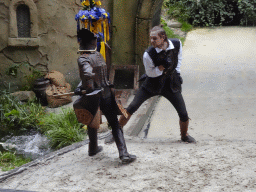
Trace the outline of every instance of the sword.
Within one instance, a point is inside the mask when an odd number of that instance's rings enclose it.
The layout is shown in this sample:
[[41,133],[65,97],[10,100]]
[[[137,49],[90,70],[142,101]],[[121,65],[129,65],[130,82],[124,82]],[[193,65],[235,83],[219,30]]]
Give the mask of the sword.
[[[85,94],[87,96],[95,95],[99,93],[100,91],[101,93],[101,89],[99,90],[94,90],[93,92],[86,94],[86,92],[87,91],[83,90],[82,91],[83,96]],[[76,94],[73,92],[68,92],[70,93],[56,94],[52,95],[55,97],[66,96],[71,96]]]
[[[51,95],[55,97],[64,96],[71,96],[76,94],[73,92],[68,92],[70,93],[56,94]],[[84,90],[82,90],[82,94],[85,94],[87,92]]]

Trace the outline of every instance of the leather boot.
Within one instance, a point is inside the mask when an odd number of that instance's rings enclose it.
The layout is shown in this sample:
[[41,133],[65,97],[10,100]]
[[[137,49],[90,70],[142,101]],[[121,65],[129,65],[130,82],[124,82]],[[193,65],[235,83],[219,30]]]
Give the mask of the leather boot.
[[184,142],[192,143],[196,143],[196,140],[187,133],[188,129],[189,122],[189,118],[186,122],[179,121],[181,134],[181,140]]
[[126,125],[129,120],[131,116],[131,115],[127,110],[128,117],[127,118],[123,115],[121,115],[121,117],[119,119],[119,125],[122,127]]
[[118,121],[110,123],[110,124],[112,128],[112,132],[113,136],[114,139],[119,152],[119,157],[124,165],[125,164],[132,162],[136,160],[136,156],[128,153],[124,137],[123,132],[118,122]]
[[[127,111],[128,117],[127,119],[124,115],[120,115],[122,116],[119,118],[119,124],[121,127],[122,128],[126,125],[131,116],[132,115],[128,112]],[[115,142],[113,135],[113,134],[109,135],[105,140],[105,144],[113,144],[111,143]]]
[[88,151],[89,156],[93,156],[102,151],[103,149],[103,147],[102,146],[98,146],[97,131],[97,129],[92,128],[88,126],[87,126],[89,141],[90,139]]
[[[119,124],[121,127],[122,128],[126,125],[131,116],[132,115],[128,112],[127,111],[128,117],[127,119],[124,115],[120,115],[122,116],[119,118]],[[115,141],[113,137],[113,134],[109,135],[105,140],[105,144],[111,144]]]

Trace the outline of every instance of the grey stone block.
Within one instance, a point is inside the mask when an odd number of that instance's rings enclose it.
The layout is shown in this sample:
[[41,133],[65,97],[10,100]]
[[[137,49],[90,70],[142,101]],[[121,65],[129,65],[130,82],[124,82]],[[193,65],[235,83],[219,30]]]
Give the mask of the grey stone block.
[[181,28],[182,24],[181,23],[177,21],[171,21],[173,20],[167,22],[167,26],[171,28]]

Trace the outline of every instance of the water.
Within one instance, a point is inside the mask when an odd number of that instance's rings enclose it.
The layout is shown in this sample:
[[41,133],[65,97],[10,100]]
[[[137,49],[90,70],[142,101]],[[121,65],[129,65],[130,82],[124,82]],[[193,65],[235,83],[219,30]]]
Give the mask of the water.
[[35,134],[26,136],[14,136],[10,138],[5,141],[5,145],[3,145],[4,148],[10,150],[15,150],[17,154],[21,154],[34,160],[35,159],[42,156],[52,152],[52,151],[49,144],[49,140],[44,136],[38,133]]

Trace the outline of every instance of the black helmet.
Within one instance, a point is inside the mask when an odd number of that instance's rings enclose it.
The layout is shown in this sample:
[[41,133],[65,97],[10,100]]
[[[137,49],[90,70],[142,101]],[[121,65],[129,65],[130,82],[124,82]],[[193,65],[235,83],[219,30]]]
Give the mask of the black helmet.
[[91,49],[94,44],[95,40],[96,42],[97,36],[89,30],[84,28],[83,28],[81,29],[77,32],[78,41],[80,42],[80,50],[84,50]]

